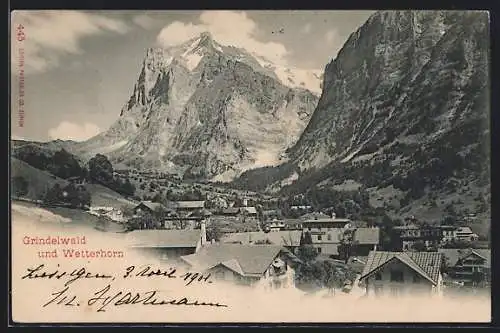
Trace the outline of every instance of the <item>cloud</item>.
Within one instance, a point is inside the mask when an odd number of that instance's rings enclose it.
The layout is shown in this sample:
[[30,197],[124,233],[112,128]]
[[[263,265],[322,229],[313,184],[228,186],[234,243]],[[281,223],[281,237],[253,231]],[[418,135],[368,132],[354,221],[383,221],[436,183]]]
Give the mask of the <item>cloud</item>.
[[[101,34],[105,32],[110,32],[122,34],[130,30],[123,21],[101,15],[76,11],[56,10],[52,11],[15,11],[12,15],[12,27],[11,31],[13,43],[12,51],[14,60],[19,56],[19,51],[22,47],[24,51],[24,68],[26,72],[42,72],[58,65],[60,56],[66,54],[79,54],[83,52],[80,46],[81,39],[89,36]],[[25,35],[25,41],[16,41],[17,28],[20,23],[23,27],[23,31]],[[16,61],[12,61],[13,66],[18,65]]]
[[325,40],[330,44],[331,44],[338,38],[338,34],[336,30],[329,30],[325,35]]
[[100,129],[97,125],[90,123],[85,123],[81,125],[65,121],[63,121],[56,127],[49,130],[48,134],[50,139],[54,140],[59,139],[64,140],[68,140],[83,141],[88,139],[100,133]]
[[158,43],[164,47],[175,45],[197,36],[202,32],[207,31],[211,33],[215,40],[224,45],[230,45],[246,49],[247,51],[255,53],[277,63],[286,64],[285,57],[289,54],[284,45],[276,42],[263,42],[256,39],[255,36],[259,32],[257,24],[253,20],[249,18],[245,12],[227,11],[205,11],[199,17],[200,24],[185,23],[178,21],[173,22],[162,29],[157,38]]
[[146,14],[141,14],[133,17],[132,22],[133,20],[133,23],[144,29],[150,29],[154,27],[159,21],[160,20],[155,19],[150,16]]
[[304,25],[301,30],[302,33],[307,34],[311,32],[312,28],[312,27],[311,23],[308,23]]

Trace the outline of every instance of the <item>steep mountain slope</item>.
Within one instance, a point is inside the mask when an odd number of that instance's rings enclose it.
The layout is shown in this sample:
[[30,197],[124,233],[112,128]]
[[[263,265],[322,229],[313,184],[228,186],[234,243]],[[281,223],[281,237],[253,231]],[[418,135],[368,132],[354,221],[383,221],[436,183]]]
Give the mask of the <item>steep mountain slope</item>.
[[[351,35],[335,59],[326,66],[324,77],[323,92],[311,119],[297,143],[288,152],[288,163],[279,168],[283,171],[277,182],[275,172],[271,178],[275,183],[268,190],[280,190],[284,181],[291,176],[298,179],[282,189],[285,194],[304,192],[313,185],[341,188],[345,182],[356,183],[358,187],[370,190],[373,196],[384,198],[373,203],[396,213],[425,213],[435,211],[437,215],[452,201],[471,201],[468,211],[485,211],[466,197],[477,198],[476,203],[489,200],[489,144],[488,15],[484,12],[425,11],[377,12],[357,31]],[[250,170],[244,179],[251,179],[253,174]]]
[[74,151],[91,155],[98,152],[109,155],[112,162],[143,169],[158,169],[195,178],[230,178],[239,172],[248,168],[276,163],[283,152],[294,143],[306,125],[318,99],[312,92],[301,87],[315,83],[319,86],[319,77],[316,72],[305,76],[303,71],[273,66],[263,58],[249,54],[245,50],[223,46],[214,41],[208,33],[203,34],[181,45],[167,49],[148,49],[139,77],[129,100],[123,108],[119,118],[109,130],[74,147]]

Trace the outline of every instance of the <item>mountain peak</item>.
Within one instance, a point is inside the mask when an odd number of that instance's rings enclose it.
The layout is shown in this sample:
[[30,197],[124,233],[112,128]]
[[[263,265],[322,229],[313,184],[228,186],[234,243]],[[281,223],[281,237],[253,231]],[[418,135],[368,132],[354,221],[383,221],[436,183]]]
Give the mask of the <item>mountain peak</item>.
[[202,32],[199,36],[200,41],[208,40],[212,40],[213,42],[213,38],[211,33],[207,31],[203,31],[205,32]]

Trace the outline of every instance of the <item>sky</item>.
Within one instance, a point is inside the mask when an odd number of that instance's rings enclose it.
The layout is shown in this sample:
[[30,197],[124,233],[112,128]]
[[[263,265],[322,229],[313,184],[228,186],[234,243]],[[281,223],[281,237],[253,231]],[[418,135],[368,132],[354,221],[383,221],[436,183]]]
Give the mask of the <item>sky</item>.
[[11,133],[13,139],[44,141],[57,139],[83,141],[105,130],[118,118],[121,109],[130,96],[138,76],[147,47],[166,47],[180,43],[208,30],[219,43],[241,47],[260,54],[279,64],[301,68],[323,70],[325,65],[334,58],[349,36],[366,21],[374,11],[138,11],[15,11],[11,15]]

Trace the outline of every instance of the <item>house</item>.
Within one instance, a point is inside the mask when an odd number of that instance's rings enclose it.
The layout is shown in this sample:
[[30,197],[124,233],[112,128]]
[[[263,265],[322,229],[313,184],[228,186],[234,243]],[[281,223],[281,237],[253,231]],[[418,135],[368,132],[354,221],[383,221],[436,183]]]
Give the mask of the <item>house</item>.
[[490,280],[491,264],[491,249],[438,249],[438,252],[443,254],[446,261],[447,271],[448,274],[451,279],[466,284],[471,284],[481,282],[481,280],[488,282]]
[[256,217],[257,215],[257,211],[255,207],[250,206],[240,207],[240,213],[241,213],[247,216]]
[[450,242],[456,240],[456,232],[458,228],[456,226],[448,225],[440,225],[439,228],[441,230],[441,234],[442,238],[441,239],[442,243],[445,243]]
[[230,244],[214,244],[203,248],[198,252],[194,254],[180,257],[190,269],[205,273],[210,273],[216,280],[235,283],[239,285],[262,287],[269,290],[294,287],[295,273],[294,267],[300,262],[292,253],[280,246],[272,245],[252,245]]
[[302,226],[304,231],[312,231],[317,232],[315,231],[321,232],[335,228],[343,228],[352,223],[350,219],[331,217],[320,217],[316,216],[315,218],[311,219],[303,219]]
[[397,240],[399,244],[399,249],[404,251],[415,250],[420,250],[417,248],[418,244],[422,244],[427,250],[433,247],[437,248],[442,240],[442,231],[439,226],[418,225],[414,224],[409,224],[402,226],[397,226],[393,227],[394,236]]
[[394,297],[419,295],[441,295],[442,289],[442,275],[440,270],[442,254],[437,252],[399,252],[371,251],[369,254],[359,281],[366,286],[366,292],[367,296],[390,296]]
[[282,214],[281,210],[277,209],[274,209],[270,210],[264,210],[262,213],[263,217],[265,221],[271,221],[275,219],[278,220],[282,218]]
[[205,207],[205,201],[172,201],[174,202],[169,202],[167,206],[171,209],[173,209],[180,214],[187,214],[194,211],[204,209]]
[[177,261],[182,256],[192,254],[198,252],[201,248],[207,244],[206,233],[206,229],[203,223],[200,229],[196,230],[135,230],[128,233],[126,237],[129,248],[140,252],[141,253],[155,256],[162,260]]
[[254,244],[264,243],[268,243],[284,247],[289,250],[296,255],[296,251],[300,244],[302,232],[299,230],[294,230],[292,231],[281,231],[266,233],[261,231],[253,232],[230,233],[226,234],[221,238],[220,243],[232,243],[248,245]]
[[155,214],[158,212],[163,210],[163,211],[167,212],[169,210],[163,204],[155,202],[149,201],[142,201],[133,209],[134,213],[134,214],[139,216],[145,214]]
[[265,231],[276,232],[278,232],[285,229],[286,225],[285,225],[284,221],[275,219],[270,222],[267,222],[265,225]]
[[287,219],[283,220],[284,225],[285,223],[284,229],[287,230],[302,230],[302,223],[303,221],[299,219]]
[[240,212],[240,209],[236,207],[229,207],[220,211],[217,215],[223,216],[227,216],[234,217],[239,216]]
[[380,242],[380,229],[377,227],[368,227],[366,228],[357,228],[354,230],[353,241],[354,246],[353,247],[352,255],[361,256],[368,256],[369,252],[373,250],[375,251]]
[[462,241],[466,241],[470,242],[477,241],[479,237],[478,236],[477,234],[473,233],[470,227],[462,226],[464,227],[458,227],[455,234],[456,235],[456,239]]

